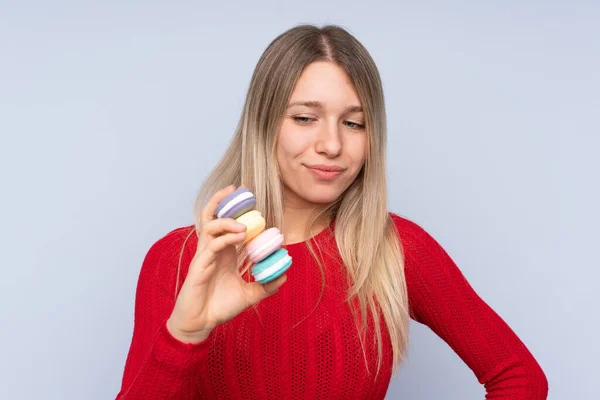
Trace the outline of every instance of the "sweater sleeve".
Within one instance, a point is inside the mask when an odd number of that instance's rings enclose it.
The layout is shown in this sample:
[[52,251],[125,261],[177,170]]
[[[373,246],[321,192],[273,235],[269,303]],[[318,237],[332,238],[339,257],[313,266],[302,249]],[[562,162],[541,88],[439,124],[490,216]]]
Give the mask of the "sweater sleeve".
[[192,398],[200,365],[207,359],[210,338],[197,344],[188,344],[181,342],[170,334],[166,326],[166,322],[170,315],[174,306],[174,289],[180,251],[183,244],[184,227],[171,232],[156,242],[147,253],[141,267],[136,290],[133,334],[124,369],[121,388],[115,399],[121,400],[144,399],[175,399]]
[[455,352],[470,368],[486,390],[486,399],[537,400],[547,399],[548,385],[546,376],[531,353],[508,325],[473,289],[450,256],[434,238],[422,228],[411,221],[394,217],[401,236],[405,254],[405,272],[411,315],[416,321],[426,325],[452,348]]

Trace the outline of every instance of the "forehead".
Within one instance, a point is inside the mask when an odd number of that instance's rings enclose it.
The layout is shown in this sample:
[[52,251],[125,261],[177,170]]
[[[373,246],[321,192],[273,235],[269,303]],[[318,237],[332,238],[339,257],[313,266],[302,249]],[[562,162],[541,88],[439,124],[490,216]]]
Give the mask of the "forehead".
[[326,62],[315,62],[310,64],[304,69],[295,86],[291,96],[290,102],[301,101],[318,101],[326,105],[340,105],[344,106],[353,105],[362,105],[354,86],[349,77],[343,69],[334,63]]

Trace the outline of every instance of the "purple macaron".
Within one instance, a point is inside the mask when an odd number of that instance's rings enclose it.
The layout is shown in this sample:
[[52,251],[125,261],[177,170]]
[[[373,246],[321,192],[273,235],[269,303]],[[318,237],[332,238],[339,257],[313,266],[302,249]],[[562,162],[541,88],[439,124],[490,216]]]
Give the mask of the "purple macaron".
[[256,205],[256,199],[253,193],[248,188],[239,188],[225,198],[217,205],[215,214],[219,218],[237,218],[247,212],[252,210]]

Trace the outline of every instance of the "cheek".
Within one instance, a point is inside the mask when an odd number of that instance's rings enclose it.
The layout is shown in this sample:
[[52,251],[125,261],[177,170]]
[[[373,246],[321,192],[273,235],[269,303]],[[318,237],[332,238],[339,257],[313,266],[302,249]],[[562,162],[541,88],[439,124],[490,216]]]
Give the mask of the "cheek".
[[280,161],[288,160],[296,157],[304,153],[308,149],[310,148],[311,142],[309,135],[302,131],[297,127],[287,121],[282,124],[278,140],[277,153]]
[[347,152],[353,163],[357,169],[360,169],[366,158],[367,150],[367,139],[366,135],[357,135],[348,140]]

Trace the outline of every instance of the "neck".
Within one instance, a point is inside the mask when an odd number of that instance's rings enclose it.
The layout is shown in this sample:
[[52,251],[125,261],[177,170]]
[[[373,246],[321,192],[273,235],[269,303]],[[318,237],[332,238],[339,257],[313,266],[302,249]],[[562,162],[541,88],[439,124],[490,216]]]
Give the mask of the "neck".
[[[284,197],[284,220],[282,229],[282,233],[286,244],[290,244],[302,242],[308,240],[307,234],[307,230],[310,219],[323,205],[308,202],[305,200],[289,194],[289,191]],[[315,222],[313,229],[315,233],[326,227],[328,222],[323,219]]]

